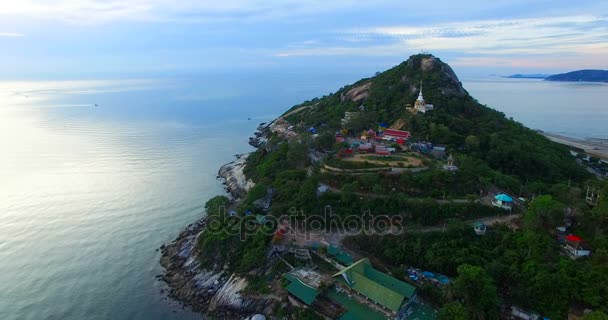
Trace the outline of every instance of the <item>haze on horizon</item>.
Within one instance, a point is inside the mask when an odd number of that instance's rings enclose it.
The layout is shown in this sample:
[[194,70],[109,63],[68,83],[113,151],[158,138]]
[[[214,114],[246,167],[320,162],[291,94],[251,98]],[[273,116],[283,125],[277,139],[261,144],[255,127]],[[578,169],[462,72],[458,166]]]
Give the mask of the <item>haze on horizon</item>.
[[459,74],[557,73],[586,68],[608,69],[608,1],[526,1],[520,0],[483,2],[475,1],[400,1],[382,0],[366,3],[350,0],[324,1],[266,0],[180,1],[158,0],[21,0],[6,2],[0,6],[0,70],[4,79],[92,77],[102,75],[123,76],[226,71],[231,70],[280,70],[284,72],[357,70],[367,72],[382,70],[405,60],[409,55],[421,52],[433,53],[454,67]]

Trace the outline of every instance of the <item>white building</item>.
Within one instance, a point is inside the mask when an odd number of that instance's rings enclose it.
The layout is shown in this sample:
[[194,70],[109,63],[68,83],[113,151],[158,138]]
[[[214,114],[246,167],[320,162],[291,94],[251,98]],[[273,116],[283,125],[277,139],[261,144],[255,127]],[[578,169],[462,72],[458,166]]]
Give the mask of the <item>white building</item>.
[[426,112],[434,109],[434,106],[431,104],[426,104],[426,103],[423,97],[422,88],[422,82],[418,98],[415,102],[414,107],[414,111],[417,112],[426,113]]

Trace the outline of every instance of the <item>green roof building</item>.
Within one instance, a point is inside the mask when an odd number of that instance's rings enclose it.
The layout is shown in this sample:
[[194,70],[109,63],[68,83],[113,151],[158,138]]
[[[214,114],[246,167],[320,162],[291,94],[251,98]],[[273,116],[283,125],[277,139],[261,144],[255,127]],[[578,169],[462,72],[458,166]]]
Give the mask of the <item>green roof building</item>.
[[393,313],[397,313],[403,304],[413,298],[415,294],[415,287],[377,270],[373,267],[368,259],[364,258],[345,268],[341,271],[332,276],[334,277],[341,276],[345,283],[350,289],[369,300]]
[[320,293],[319,290],[308,285],[303,282],[295,276],[291,274],[286,274],[285,278],[290,281],[290,284],[286,287],[287,291],[295,297],[300,300],[307,305],[311,305]]

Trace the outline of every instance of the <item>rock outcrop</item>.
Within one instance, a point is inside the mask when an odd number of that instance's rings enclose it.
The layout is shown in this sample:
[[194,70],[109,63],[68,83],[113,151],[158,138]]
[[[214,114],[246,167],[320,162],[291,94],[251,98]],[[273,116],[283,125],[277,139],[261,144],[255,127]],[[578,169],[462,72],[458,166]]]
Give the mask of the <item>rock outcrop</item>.
[[[418,69],[418,68],[424,73],[434,72],[438,69],[443,74],[442,78],[447,80],[439,89],[443,95],[451,95],[462,96],[468,94],[466,90],[463,87],[457,76],[451,67],[437,58],[431,55],[427,55],[419,59],[408,59],[406,63],[408,67]],[[418,84],[410,83],[410,88],[411,92],[418,92],[419,89]]]
[[343,102],[347,100],[351,100],[355,102],[360,102],[366,99],[369,95],[369,90],[371,87],[372,82],[368,82],[364,84],[353,88],[352,88],[345,93],[341,95],[341,101]]
[[249,154],[245,154],[243,155],[236,155],[237,159],[223,166],[219,169],[218,176],[219,177],[224,179],[224,183],[227,191],[234,199],[239,198],[246,195],[247,191],[255,185],[252,181],[245,176],[244,171],[246,164],[246,160]]

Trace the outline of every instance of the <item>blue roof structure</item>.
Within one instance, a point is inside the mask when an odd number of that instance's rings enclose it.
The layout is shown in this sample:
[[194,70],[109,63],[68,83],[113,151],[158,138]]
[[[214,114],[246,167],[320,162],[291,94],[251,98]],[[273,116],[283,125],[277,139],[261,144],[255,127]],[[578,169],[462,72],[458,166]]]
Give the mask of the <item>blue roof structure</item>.
[[504,202],[511,202],[514,200],[511,197],[505,194],[499,194],[495,196],[495,199]]

